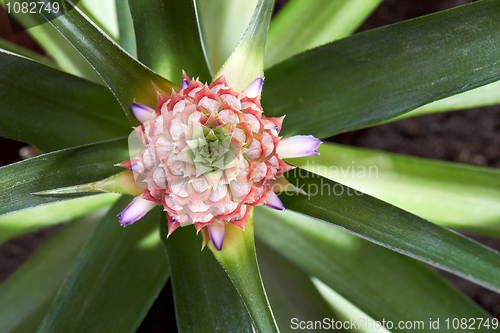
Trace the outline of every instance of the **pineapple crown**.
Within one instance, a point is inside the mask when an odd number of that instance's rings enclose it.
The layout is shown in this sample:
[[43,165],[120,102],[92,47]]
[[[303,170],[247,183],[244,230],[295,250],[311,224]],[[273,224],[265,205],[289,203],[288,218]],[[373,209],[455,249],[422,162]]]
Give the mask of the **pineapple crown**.
[[219,251],[223,245],[225,225],[230,222],[243,229],[254,206],[265,204],[276,209],[283,210],[284,206],[274,191],[274,184],[284,182],[283,173],[293,168],[281,158],[316,155],[321,141],[311,136],[297,136],[285,139],[278,136],[284,117],[272,118],[265,117],[259,100],[264,80],[258,77],[241,93],[230,88],[222,75],[209,86],[194,79],[190,80],[184,72],[181,88],[178,92],[173,91],[171,96],[159,96],[157,108],[153,109],[137,103],[131,105],[132,112],[142,124],[134,129],[142,150],[135,156],[119,165],[133,171],[138,185],[144,188],[143,193],[134,199],[128,207],[118,215],[121,225],[126,226],[135,222],[156,205],[162,205],[167,215],[169,235],[178,227],[193,224],[198,231],[203,230],[204,244],[211,240]]

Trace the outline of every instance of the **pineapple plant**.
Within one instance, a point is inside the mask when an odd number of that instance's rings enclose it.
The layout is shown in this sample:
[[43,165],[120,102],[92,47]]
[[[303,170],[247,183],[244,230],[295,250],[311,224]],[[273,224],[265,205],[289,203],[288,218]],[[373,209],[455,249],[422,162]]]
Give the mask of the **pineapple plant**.
[[[498,293],[500,289],[500,253],[459,234],[450,228],[498,237],[499,170],[428,160],[319,142],[329,136],[390,121],[401,117],[498,103],[500,0],[484,0],[438,13],[349,36],[378,5],[380,0],[329,1],[293,0],[271,20],[273,0],[163,1],[79,1],[76,7],[64,0],[28,2],[43,7],[35,13],[10,12],[47,51],[48,59],[0,39],[0,135],[28,143],[41,151],[40,155],[0,168],[0,242],[71,219],[0,287],[0,332],[135,331],[168,280],[172,287],[179,332],[272,332],[333,327],[370,329],[369,325],[389,331],[408,329],[456,331],[467,325],[484,332],[499,328],[497,321],[425,264],[429,264],[465,278]],[[329,171],[352,165],[378,169],[377,178]]]

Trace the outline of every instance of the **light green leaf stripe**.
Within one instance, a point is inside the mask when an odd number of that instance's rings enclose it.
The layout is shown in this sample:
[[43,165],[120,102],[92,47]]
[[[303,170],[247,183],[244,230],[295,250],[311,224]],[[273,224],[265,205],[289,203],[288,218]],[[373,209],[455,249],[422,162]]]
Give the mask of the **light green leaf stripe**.
[[305,191],[308,195],[286,192],[281,194],[280,198],[285,206],[292,210],[332,224],[375,243],[453,273],[495,291],[500,291],[500,253],[439,225],[435,224],[380,200],[341,184],[299,168],[284,174],[290,182]]
[[362,318],[366,324],[360,325],[358,326],[356,331],[360,333],[389,333],[391,332],[383,327],[379,327],[375,325],[370,325],[370,321],[375,323],[375,320],[357,307],[348,301],[327,285],[317,278],[311,278],[314,284],[318,290],[328,303],[333,310],[340,313],[339,320],[349,322],[354,318]]
[[204,0],[196,0],[202,31],[203,39],[211,67],[214,71],[218,71],[231,54],[242,37],[250,21],[253,12],[258,2],[257,0],[212,0],[208,1]]
[[[255,213],[256,223],[255,229],[257,237],[312,276],[320,280],[366,314],[376,320],[394,321],[395,325],[400,321],[425,321],[425,332],[434,332],[428,327],[429,318],[439,319],[442,323],[446,318],[490,318],[488,314],[429,267],[423,263],[376,245],[339,229],[330,224],[323,223],[289,211],[280,212],[259,206]],[[443,330],[448,333],[454,330]]]
[[215,79],[224,74],[228,84],[237,91],[242,91],[254,80],[258,77],[262,77],[264,68],[264,57],[266,41],[274,0],[259,0],[259,1],[246,32],[231,55],[216,75]]
[[0,216],[49,203],[71,199],[71,196],[37,196],[32,193],[58,188],[87,183],[105,178],[124,170],[113,165],[128,159],[127,138],[122,138],[104,142],[66,149],[42,155],[26,160],[8,165],[0,168]]
[[168,267],[164,250],[159,237],[158,224],[162,212],[158,207],[150,212],[137,223],[124,229],[119,224],[116,215],[126,207],[133,197],[123,196],[115,205],[97,227],[81,250],[37,332],[131,332],[135,332],[166,282],[168,277]]
[[354,32],[383,0],[331,0],[327,1],[321,0],[294,0],[288,2],[284,8],[273,19],[269,29],[269,33],[267,41],[265,60],[265,67],[268,68],[294,55],[315,47],[322,45],[347,36]]
[[488,106],[496,104],[500,104],[500,81],[498,81],[460,94],[459,94],[427,104],[414,110],[392,119],[389,121],[396,121],[402,119],[428,114],[440,112],[473,108]]
[[80,0],[78,3],[78,8],[80,8],[91,21],[98,25],[101,30],[102,30],[110,37],[114,40],[117,41],[119,37],[119,33],[116,9],[115,0]]
[[[112,39],[107,36],[93,23],[86,18],[77,7],[68,11],[57,14],[51,12],[41,11],[44,16],[83,56],[99,74],[118,100],[120,104],[132,123],[138,125],[139,123],[131,113],[130,106],[134,101],[156,108],[157,104],[157,92],[160,90],[166,94],[170,94],[173,89],[179,89],[176,85],[158,75],[133,58],[116,44]],[[61,8],[65,8],[62,0],[51,1],[43,0],[42,2],[51,4],[58,3]]]
[[252,319],[255,330],[260,333],[269,332],[279,332],[273,313],[266,295],[257,262],[253,229],[253,212],[248,216],[244,231],[229,222],[225,227],[224,243],[221,250],[217,250],[210,240],[207,245],[229,276],[234,285],[238,291]]
[[278,116],[287,115],[281,134],[287,136],[298,134],[311,134],[317,137],[326,137],[350,130],[378,124],[428,103],[490,83],[500,79],[500,31],[497,26],[500,19],[500,0],[483,0],[448,10],[357,34],[297,55],[266,70],[266,78],[262,98],[262,104],[267,116]]
[[0,244],[12,238],[16,237],[44,228],[55,225],[59,223],[71,220],[84,215],[97,209],[113,204],[120,196],[116,194],[104,194],[97,196],[89,196],[38,207],[31,209],[0,217]]
[[4,333],[20,333],[33,332],[37,329],[80,250],[89,235],[94,229],[105,214],[105,210],[88,215],[83,218],[76,220],[65,226],[40,247],[31,258],[4,283],[0,287],[0,331]]
[[321,155],[313,158],[303,158],[291,160],[293,164],[368,194],[420,216],[446,226],[493,236],[500,237],[500,170],[402,155],[375,150],[352,147],[327,143],[323,143],[319,149]]
[[252,322],[242,300],[227,274],[208,249],[201,250],[202,242],[201,234],[197,235],[194,227],[190,226],[178,229],[167,238],[167,221],[163,214],[161,225],[161,233],[164,245],[167,252],[176,312],[177,324],[179,333],[204,332],[220,332],[253,333]]
[[[313,284],[308,274],[303,271],[281,255],[256,238],[256,245],[259,267],[269,300],[272,309],[281,332],[296,332],[297,328],[292,328],[293,318],[302,320],[313,321],[321,321],[325,318],[339,318],[330,309],[328,305]],[[337,330],[344,333],[346,330]]]
[[137,43],[137,49],[138,59],[147,66],[180,86],[182,79],[182,69],[191,77],[199,77],[202,82],[210,82],[211,74],[201,39],[201,33],[199,28],[194,0],[179,0],[175,1],[159,0],[129,0],[130,9],[132,15]]

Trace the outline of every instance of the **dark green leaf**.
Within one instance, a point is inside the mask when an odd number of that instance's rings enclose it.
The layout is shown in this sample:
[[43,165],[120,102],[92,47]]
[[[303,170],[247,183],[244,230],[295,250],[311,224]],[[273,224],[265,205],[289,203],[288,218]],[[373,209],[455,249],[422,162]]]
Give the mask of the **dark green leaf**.
[[422,115],[439,112],[472,108],[482,107],[496,104],[500,104],[500,81],[496,81],[496,82],[459,94],[427,104],[410,112],[404,114],[391,120],[397,120]]
[[234,286],[226,273],[208,249],[201,250],[202,240],[201,235],[196,236],[194,227],[178,228],[167,240],[167,223],[164,217],[161,226],[161,232],[167,252],[175,303],[178,329],[180,333],[201,332],[253,332],[252,323],[244,304]]
[[308,274],[303,271],[281,255],[256,239],[257,256],[260,270],[270,303],[281,333],[290,332],[297,332],[291,326],[293,317],[302,320],[321,321],[325,318],[332,318],[336,317],[318,291],[312,282]]
[[264,66],[264,56],[267,36],[274,0],[259,0],[256,8],[246,31],[236,48],[215,76],[216,78],[224,75],[229,85],[237,91],[242,91],[254,80],[263,74]]
[[106,194],[98,196],[90,196],[66,201],[38,207],[3,216],[0,217],[0,244],[9,239],[16,237],[44,228],[55,225],[59,223],[71,220],[103,207],[113,204],[118,199],[119,195],[115,194]]
[[97,227],[83,247],[37,332],[135,332],[147,312],[168,279],[168,267],[164,250],[159,237],[158,227],[161,211],[159,206],[133,225],[123,229],[119,224],[116,216],[133,198],[126,196],[119,200]]
[[310,171],[341,183],[385,201],[417,215],[449,227],[500,237],[500,170],[407,156],[375,150],[323,143],[319,149],[321,155],[313,158],[294,159],[292,163]]
[[161,75],[180,85],[182,78],[182,69],[190,76],[199,77],[202,82],[210,82],[211,76],[202,42],[197,18],[194,0],[180,0],[176,1],[156,0],[129,0],[130,8],[132,15],[137,43],[138,59]]
[[0,37],[0,53],[3,50],[25,57],[29,58],[36,61],[44,64],[48,66],[56,68],[55,63],[45,56],[39,54],[21,46],[13,43]]
[[2,215],[53,202],[70,199],[70,196],[62,197],[39,196],[31,194],[51,189],[86,183],[102,179],[123,170],[113,165],[129,158],[126,138],[121,138],[99,143],[62,150],[42,155],[23,161],[5,166],[0,169],[0,215]]
[[[157,104],[157,95],[158,89],[169,94],[173,88],[178,88],[174,84],[156,74],[126,53],[114,42],[82,15],[77,7],[67,12],[58,13],[41,11],[45,17],[83,56],[99,74],[118,100],[130,120],[135,124],[139,124],[130,111],[130,104],[135,101],[156,108]],[[46,4],[58,3],[61,9],[66,7],[62,4],[65,0],[48,1],[50,0],[42,0]]]
[[484,0],[442,12],[361,33],[300,54],[266,71],[266,81],[264,86],[262,104],[267,116],[278,116],[287,115],[282,132],[285,136],[297,134],[312,134],[318,137],[327,137],[338,133],[379,123],[433,101],[478,87],[500,79],[500,30],[497,25],[500,20],[500,0]]
[[[96,83],[103,84],[102,80],[96,72],[68,41],[55,30],[43,17],[18,13],[10,13],[22,26],[30,28],[26,30],[31,36],[45,51],[52,58],[59,68],[74,75],[79,76]],[[4,2],[0,0],[0,4],[3,6]]]
[[346,186],[298,168],[285,174],[289,181],[310,195],[306,195],[287,192],[282,193],[280,197],[285,206],[292,210],[338,226],[352,233],[393,250],[428,263],[444,270],[449,271],[481,285],[496,291],[500,291],[500,254],[495,251],[450,230],[421,218],[366,194],[356,191]]
[[94,229],[102,217],[104,212],[100,212],[72,222],[64,227],[39,248],[31,258],[4,283],[0,287],[0,331],[4,333],[23,333],[36,331],[62,283],[88,236]]
[[0,69],[0,135],[29,143],[44,151],[51,151],[128,135],[132,130],[130,125],[112,94],[104,87],[73,76],[24,58],[0,51],[0,61],[2,65]]
[[347,36],[354,32],[373,11],[379,5],[382,0],[331,0],[327,1],[321,0],[294,0],[288,2],[273,19],[270,28],[266,47],[265,64],[267,68],[296,54]]
[[486,318],[490,316],[426,265],[415,260],[371,243],[332,226],[288,211],[280,212],[260,207],[256,212],[256,233],[260,239],[311,275],[321,280],[354,305],[376,320],[389,320],[394,322],[424,320],[427,333],[431,331],[428,326],[429,318],[440,319],[442,326],[447,318]]

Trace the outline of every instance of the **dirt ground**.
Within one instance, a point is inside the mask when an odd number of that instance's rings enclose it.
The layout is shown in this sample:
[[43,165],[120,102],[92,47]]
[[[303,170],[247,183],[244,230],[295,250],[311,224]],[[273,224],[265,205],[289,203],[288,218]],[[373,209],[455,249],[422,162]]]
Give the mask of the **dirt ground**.
[[[417,117],[371,128],[343,134],[330,138],[329,141],[356,146],[379,149],[405,154],[458,162],[500,168],[500,106],[489,107]],[[382,4],[358,30],[361,31],[420,16],[471,2],[464,0],[385,0]],[[31,255],[41,243],[58,228],[51,228],[34,234],[12,240],[0,246],[0,284]],[[165,315],[174,313],[165,309],[173,306],[170,286],[168,284],[153,306],[138,332],[169,332],[175,330],[175,316],[166,319]],[[500,319],[500,295],[450,274],[441,272],[448,279],[494,316]],[[0,37],[6,38],[39,52],[43,51],[24,33],[11,34],[4,11],[0,11]],[[24,144],[0,137],[0,166],[19,160],[18,151]],[[500,251],[500,241],[484,237],[471,236],[475,239]],[[277,7],[282,6],[287,0],[277,0]],[[168,327],[158,325],[159,322],[170,323]]]

